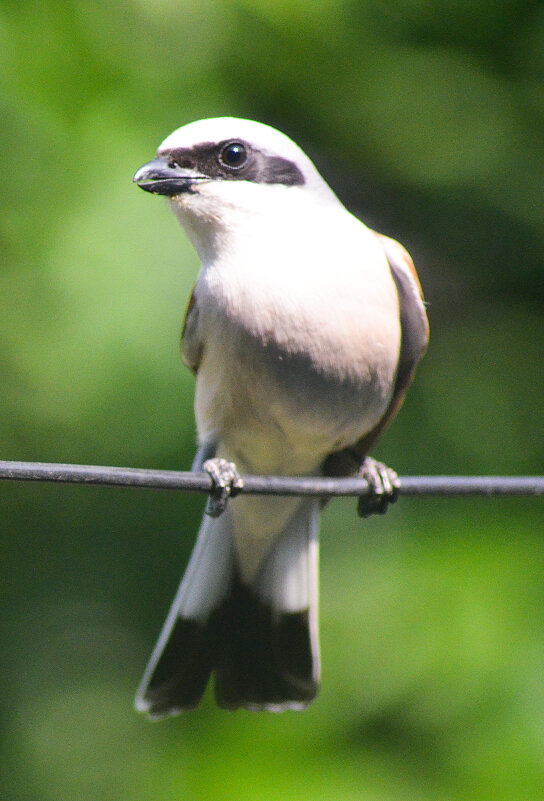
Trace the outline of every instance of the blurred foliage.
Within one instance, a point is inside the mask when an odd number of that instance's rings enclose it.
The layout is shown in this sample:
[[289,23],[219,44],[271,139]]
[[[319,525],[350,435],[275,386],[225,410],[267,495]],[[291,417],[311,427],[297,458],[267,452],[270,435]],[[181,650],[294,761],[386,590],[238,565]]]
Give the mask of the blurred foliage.
[[[178,363],[178,337],[183,310],[198,268],[196,257],[164,204],[136,190],[130,177],[171,130],[192,119],[229,114],[263,120],[286,131],[309,152],[342,199],[375,227],[402,240],[413,253],[430,305],[432,345],[403,411],[378,451],[402,473],[539,473],[544,462],[542,427],[543,367],[544,4],[536,0],[388,0],[276,0],[130,0],[0,1],[0,120],[4,189],[0,197],[0,276],[2,400],[0,439],[2,458],[187,468],[193,456],[192,377]],[[536,500],[401,501],[384,520],[357,521],[352,502],[334,502],[324,514],[322,560],[323,691],[307,713],[276,716],[218,712],[208,696],[200,710],[156,726],[135,715],[130,701],[188,555],[202,506],[200,498],[147,491],[6,484],[2,486],[3,610],[2,795],[17,801],[136,799],[312,799],[372,801],[484,799],[538,801],[544,796],[544,565],[542,504]]]

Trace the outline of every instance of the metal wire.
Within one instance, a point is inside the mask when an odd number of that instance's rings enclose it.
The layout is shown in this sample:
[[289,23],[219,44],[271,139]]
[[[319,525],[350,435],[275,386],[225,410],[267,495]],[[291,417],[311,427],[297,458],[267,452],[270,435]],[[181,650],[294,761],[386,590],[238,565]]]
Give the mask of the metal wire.
[[[166,470],[14,461],[0,461],[0,480],[60,482],[93,485],[166,489],[209,493],[213,487],[209,474]],[[544,496],[544,476],[507,477],[503,476],[412,476],[400,478],[400,494],[404,496],[529,496]],[[303,495],[327,497],[350,496],[361,496],[370,492],[367,480],[360,478],[290,477],[278,476],[244,476],[243,493],[270,495]]]

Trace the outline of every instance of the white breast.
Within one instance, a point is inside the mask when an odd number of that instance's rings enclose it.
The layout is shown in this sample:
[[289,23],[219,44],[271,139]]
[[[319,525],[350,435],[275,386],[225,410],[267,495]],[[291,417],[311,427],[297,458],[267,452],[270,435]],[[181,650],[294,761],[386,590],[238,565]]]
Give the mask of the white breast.
[[221,439],[225,453],[249,471],[264,473],[314,473],[328,453],[353,443],[377,424],[390,400],[400,348],[400,325],[397,291],[382,251],[374,236],[338,204],[320,215],[314,207],[305,224],[298,206],[296,216],[286,209],[276,230],[265,217],[244,228],[230,230],[212,263],[205,265],[197,286],[199,313],[199,333],[205,348],[197,379],[195,406],[199,437]]

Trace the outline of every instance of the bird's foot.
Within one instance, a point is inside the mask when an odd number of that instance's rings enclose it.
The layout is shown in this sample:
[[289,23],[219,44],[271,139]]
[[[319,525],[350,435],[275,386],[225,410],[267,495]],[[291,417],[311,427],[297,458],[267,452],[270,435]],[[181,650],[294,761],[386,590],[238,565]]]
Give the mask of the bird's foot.
[[368,517],[374,514],[385,514],[390,503],[396,502],[400,486],[400,481],[396,472],[382,463],[377,461],[370,457],[366,457],[362,464],[357,476],[366,479],[369,485],[369,492],[358,499],[358,514],[362,517]]
[[203,471],[209,474],[213,483],[206,509],[206,514],[212,517],[219,517],[224,511],[226,507],[228,499],[238,494],[243,487],[243,481],[238,472],[234,463],[221,458],[214,458],[206,460],[202,466]]

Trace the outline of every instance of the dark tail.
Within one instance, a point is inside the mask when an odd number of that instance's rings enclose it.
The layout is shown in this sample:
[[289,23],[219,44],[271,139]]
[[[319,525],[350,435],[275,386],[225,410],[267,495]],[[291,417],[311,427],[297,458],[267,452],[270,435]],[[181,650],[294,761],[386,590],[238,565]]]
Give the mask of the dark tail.
[[303,709],[315,698],[319,682],[319,662],[317,636],[317,505],[311,515],[298,512],[277,541],[252,587],[243,584],[236,569],[228,509],[219,519],[205,519],[191,560],[136,697],[136,707],[153,718],[160,718],[193,708],[198,704],[213,672],[216,701],[222,708],[279,711],[286,709]]

